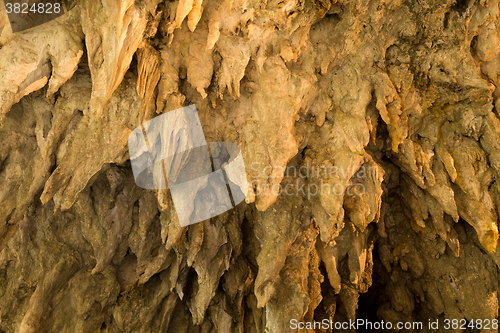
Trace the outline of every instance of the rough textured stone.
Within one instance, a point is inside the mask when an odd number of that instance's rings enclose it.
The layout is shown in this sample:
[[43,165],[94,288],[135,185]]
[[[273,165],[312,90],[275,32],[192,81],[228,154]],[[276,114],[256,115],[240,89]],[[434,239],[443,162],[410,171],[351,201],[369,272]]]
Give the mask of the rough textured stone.
[[[396,0],[216,1],[212,0],[146,1],[80,1],[66,15],[34,28],[13,35],[3,5],[0,10],[0,332],[290,332],[290,320],[305,321],[364,319],[387,322],[440,320],[449,319],[497,319],[500,257],[497,222],[500,212],[500,12],[498,0]],[[169,190],[144,190],[135,185],[126,141],[131,130],[157,115],[195,103],[208,142],[234,142],[241,148],[251,189],[245,201],[229,212],[185,228],[180,226]]]

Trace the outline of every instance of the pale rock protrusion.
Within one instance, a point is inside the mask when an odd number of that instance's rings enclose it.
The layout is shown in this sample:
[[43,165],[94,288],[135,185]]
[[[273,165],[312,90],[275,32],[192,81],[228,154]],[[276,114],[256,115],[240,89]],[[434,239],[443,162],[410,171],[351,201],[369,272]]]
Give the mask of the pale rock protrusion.
[[[5,116],[13,105],[23,97],[42,88],[48,83],[47,97],[51,97],[60,87],[72,77],[83,54],[83,48],[79,34],[74,34],[71,26],[64,26],[57,21],[53,21],[37,30],[32,30],[22,33],[13,36],[10,43],[0,49],[0,63],[4,64],[0,69],[0,127]],[[39,33],[44,33],[46,37],[42,38],[37,37]]]
[[218,79],[219,92],[219,96],[222,100],[226,88],[235,100],[240,96],[240,82],[245,74],[245,70],[250,59],[250,48],[248,44],[240,38],[236,37],[222,37],[218,43],[218,49],[223,59],[222,60],[221,68]]
[[206,48],[208,50],[212,50],[215,45],[217,42],[220,36],[220,21],[219,14],[217,10],[214,10],[209,14],[208,33]]
[[142,41],[148,24],[148,12],[154,11],[159,1],[155,1],[142,8],[138,7],[133,0],[128,0],[124,2],[116,3],[111,0],[97,9],[102,12],[100,16],[94,16],[87,12],[82,13],[82,26],[89,53],[93,60],[89,64],[93,79],[92,97],[90,103],[90,109],[94,117],[98,119],[103,113],[104,107],[111,96],[123,80],[124,76],[130,65],[132,58]]
[[138,70],[137,91],[139,95],[143,100],[143,103],[141,111],[141,122],[144,122],[153,117],[149,110],[153,108],[154,104],[152,105],[155,89],[160,79],[161,74],[160,70],[161,62],[161,58],[160,53],[153,48],[150,44],[145,42],[137,51],[138,65]]
[[203,0],[193,0],[193,5],[191,10],[188,15],[188,27],[192,33],[195,30],[197,25],[201,18],[203,10],[202,5]]
[[175,22],[175,28],[180,28],[180,27],[186,16],[192,11],[194,3],[198,0],[179,0],[176,11]]

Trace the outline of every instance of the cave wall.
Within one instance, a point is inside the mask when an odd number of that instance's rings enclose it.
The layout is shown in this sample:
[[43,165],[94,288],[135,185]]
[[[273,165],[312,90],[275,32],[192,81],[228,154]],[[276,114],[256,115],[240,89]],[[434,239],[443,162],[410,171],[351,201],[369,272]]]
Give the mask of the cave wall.
[[[291,332],[290,320],[340,322],[361,317],[387,322],[456,319],[493,319],[498,317],[498,216],[500,209],[500,17],[498,0],[369,0],[209,1],[205,0],[153,1],[82,0],[64,15],[45,24],[13,34],[3,6],[0,23],[0,332]],[[133,129],[158,115],[195,103],[208,142],[234,142],[241,148],[250,189],[245,201],[223,215],[186,227],[180,226],[169,190],[143,190],[135,184],[126,140]]]

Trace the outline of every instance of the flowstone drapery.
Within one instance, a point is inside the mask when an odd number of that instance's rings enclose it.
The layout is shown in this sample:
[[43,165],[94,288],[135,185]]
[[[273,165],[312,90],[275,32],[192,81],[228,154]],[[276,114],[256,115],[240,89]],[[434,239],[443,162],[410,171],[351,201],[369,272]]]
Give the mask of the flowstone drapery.
[[[391,0],[219,1],[205,0],[153,1],[81,0],[64,16],[30,29],[13,34],[3,6],[0,19],[0,332],[291,332],[290,320],[340,322],[358,318],[388,322],[424,322],[448,319],[497,319],[500,254],[497,223],[500,212],[500,11],[498,0]],[[250,188],[245,201],[225,214],[181,228],[169,190],[143,190],[134,182],[127,138],[134,129],[158,115],[195,103],[207,142],[229,142],[240,146]]]

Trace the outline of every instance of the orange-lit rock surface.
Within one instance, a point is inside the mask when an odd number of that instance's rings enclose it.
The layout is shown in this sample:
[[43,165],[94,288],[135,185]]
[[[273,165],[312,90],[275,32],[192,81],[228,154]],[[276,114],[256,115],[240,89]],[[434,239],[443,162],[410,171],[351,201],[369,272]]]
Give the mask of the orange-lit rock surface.
[[[497,247],[500,206],[500,6],[498,0],[390,0],[224,1],[202,0],[156,1],[80,0],[67,14],[40,26],[13,34],[3,5],[0,12],[0,332],[291,332],[290,320],[342,322],[357,318],[395,323],[441,321],[439,331],[445,332],[444,319],[497,319],[500,253]],[[160,114],[195,103],[208,142],[234,142],[241,148],[250,189],[245,201],[231,211],[188,227],[180,227],[169,190],[143,190],[135,184],[130,164],[127,137],[133,129]]]

